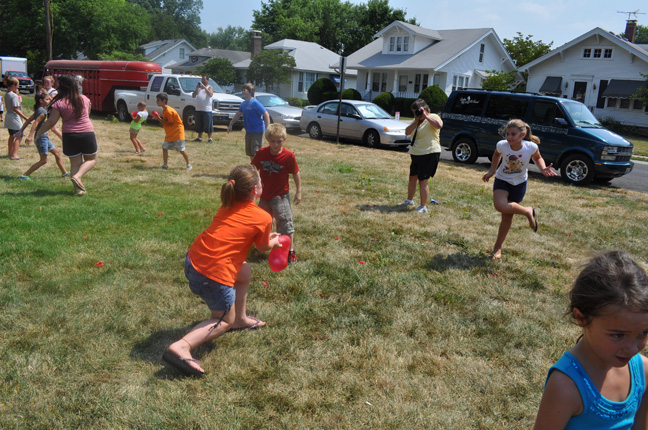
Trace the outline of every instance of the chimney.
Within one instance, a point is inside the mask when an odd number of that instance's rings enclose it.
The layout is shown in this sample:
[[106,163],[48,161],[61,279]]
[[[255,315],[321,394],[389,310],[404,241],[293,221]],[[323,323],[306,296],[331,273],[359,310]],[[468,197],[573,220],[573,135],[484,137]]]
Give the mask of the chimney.
[[262,49],[262,42],[261,31],[257,30],[252,30],[251,43],[251,57],[255,57],[253,56],[260,54]]
[[625,38],[626,39],[632,43],[634,43],[636,32],[637,24],[637,20],[631,20],[629,19],[626,21]]

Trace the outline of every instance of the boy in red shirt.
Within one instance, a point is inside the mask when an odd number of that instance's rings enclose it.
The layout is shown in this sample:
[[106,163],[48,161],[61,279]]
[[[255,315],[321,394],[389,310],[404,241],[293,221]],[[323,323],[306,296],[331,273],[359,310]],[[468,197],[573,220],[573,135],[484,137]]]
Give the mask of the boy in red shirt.
[[175,150],[181,153],[185,160],[187,170],[192,170],[188,155],[185,149],[185,139],[184,126],[181,118],[175,109],[167,105],[169,96],[165,93],[159,93],[156,97],[156,102],[159,107],[162,107],[162,115],[157,118],[162,124],[166,133],[162,148],[163,148],[163,162],[162,169],[168,169],[168,149]]
[[288,260],[293,264],[297,259],[294,249],[294,230],[289,193],[289,177],[291,173],[295,184],[294,204],[298,204],[301,200],[301,182],[299,170],[294,153],[283,147],[287,137],[286,128],[280,124],[271,124],[267,129],[265,137],[269,145],[260,149],[253,158],[252,163],[260,172],[263,189],[259,202],[259,206],[271,214],[276,221],[276,231],[283,235],[288,235],[291,240]]

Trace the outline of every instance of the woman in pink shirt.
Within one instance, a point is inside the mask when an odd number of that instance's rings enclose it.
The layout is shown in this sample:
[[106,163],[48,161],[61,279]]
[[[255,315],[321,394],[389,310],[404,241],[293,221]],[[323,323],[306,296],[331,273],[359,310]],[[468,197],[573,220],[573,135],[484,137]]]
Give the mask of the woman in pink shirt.
[[37,140],[41,134],[52,128],[61,117],[62,121],[63,152],[70,160],[70,178],[74,186],[76,195],[82,195],[86,194],[86,189],[80,179],[95,166],[98,149],[94,129],[89,117],[91,106],[90,101],[87,97],[80,93],[77,84],[73,77],[65,75],[58,79],[58,93],[50,104],[51,110],[47,121],[40,129],[34,139]]

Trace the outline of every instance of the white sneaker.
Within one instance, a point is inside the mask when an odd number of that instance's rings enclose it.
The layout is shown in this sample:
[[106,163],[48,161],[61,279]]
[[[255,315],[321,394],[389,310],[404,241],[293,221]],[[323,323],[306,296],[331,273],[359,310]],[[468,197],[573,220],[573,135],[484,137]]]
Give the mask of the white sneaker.
[[415,209],[415,212],[422,213],[428,213],[427,207],[425,206],[420,206]]
[[412,206],[414,205],[414,201],[409,199],[405,199],[404,201],[398,204],[398,206]]
[[187,170],[192,170],[192,164],[187,164],[186,167]]

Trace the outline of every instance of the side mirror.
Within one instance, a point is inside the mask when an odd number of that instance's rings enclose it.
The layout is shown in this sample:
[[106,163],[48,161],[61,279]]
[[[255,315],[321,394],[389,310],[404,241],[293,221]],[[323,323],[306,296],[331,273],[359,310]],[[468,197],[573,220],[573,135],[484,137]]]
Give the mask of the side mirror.
[[568,126],[568,122],[563,118],[554,118],[554,123],[561,126]]

